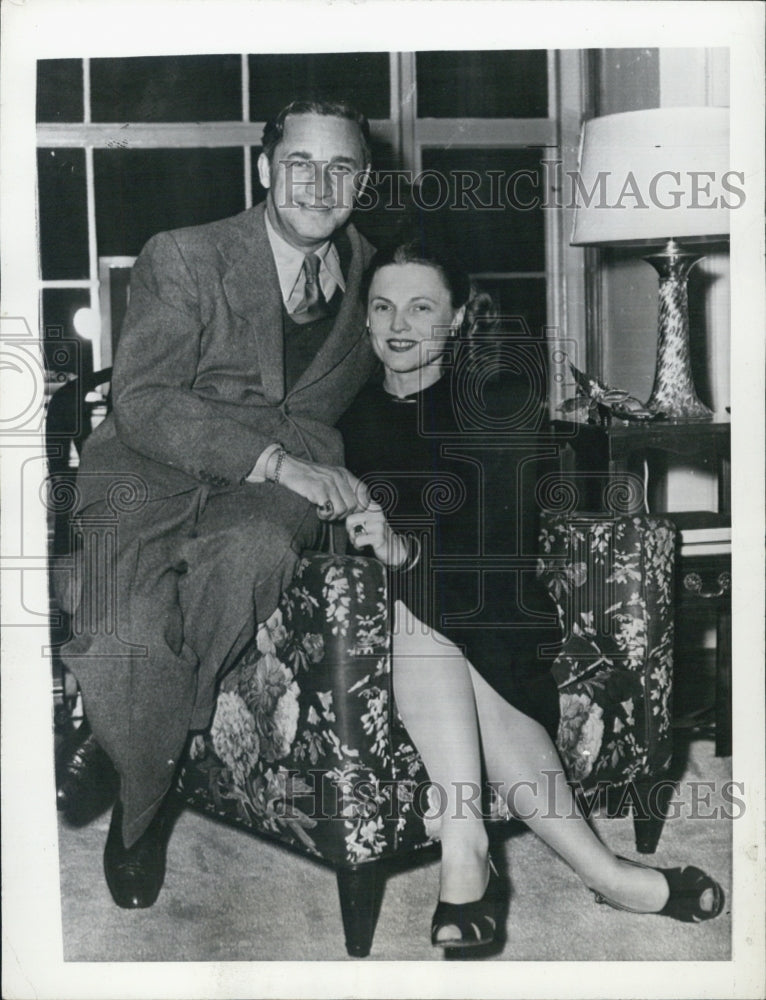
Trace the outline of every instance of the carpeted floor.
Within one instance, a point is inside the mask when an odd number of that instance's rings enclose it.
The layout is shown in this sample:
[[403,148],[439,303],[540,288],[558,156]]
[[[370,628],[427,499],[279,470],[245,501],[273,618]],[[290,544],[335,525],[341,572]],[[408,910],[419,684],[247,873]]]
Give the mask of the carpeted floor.
[[[179,817],[169,846],[166,885],[153,909],[124,912],[113,905],[102,875],[102,851],[108,825],[108,814],[85,829],[59,828],[64,959],[83,962],[169,961],[349,960],[345,949],[334,872],[266,842],[187,810]],[[733,808],[723,800],[720,790],[729,777],[730,760],[714,757],[712,741],[700,739],[679,745],[679,786],[655,856],[642,858],[662,867],[692,862],[719,879],[727,894],[726,912],[716,920],[696,927],[649,915],[631,915],[598,905],[572,872],[535,836],[519,827],[506,828],[494,855],[510,880],[511,892],[505,941],[483,957],[475,951],[469,957],[519,961],[606,960],[728,960],[731,956],[731,820],[721,813]],[[442,956],[429,945],[429,922],[437,894],[438,858],[435,853],[415,867],[393,872],[386,881],[370,960],[432,960]],[[601,837],[619,854],[635,858],[632,820],[597,817],[594,822]]]

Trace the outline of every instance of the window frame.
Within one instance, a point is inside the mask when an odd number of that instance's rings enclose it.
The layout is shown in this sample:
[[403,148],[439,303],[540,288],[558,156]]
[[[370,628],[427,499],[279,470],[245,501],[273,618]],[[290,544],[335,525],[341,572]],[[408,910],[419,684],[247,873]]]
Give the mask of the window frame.
[[[416,52],[389,52],[390,117],[370,121],[373,138],[386,143],[401,167],[415,176],[422,171],[422,150],[434,147],[501,148],[543,147],[559,159],[568,138],[562,136],[562,121],[572,122],[573,103],[562,90],[562,77],[583,79],[582,52],[547,51],[548,113],[546,118],[419,118],[416,113]],[[128,147],[132,149],[239,147],[243,149],[245,209],[253,205],[252,150],[260,146],[264,121],[250,121],[249,54],[241,54],[242,121],[187,123],[94,123],[91,119],[90,60],[83,58],[83,122],[37,123],[37,147],[85,149],[86,199],[89,265],[87,280],[40,280],[39,290],[50,288],[88,288],[91,308],[103,315],[102,290],[96,235],[96,212],[94,186],[94,149]],[[585,348],[584,323],[567,308],[567,282],[578,281],[577,270],[582,270],[581,257],[573,268],[565,238],[561,211],[544,211],[545,267],[539,272],[486,272],[474,276],[489,279],[539,278],[546,281],[546,333],[553,358],[564,330]],[[556,364],[550,364],[552,410],[561,395]],[[102,367],[110,351],[94,342],[93,366]],[[581,105],[581,84],[574,98],[578,111]],[[545,197],[555,196],[552,180]],[[581,115],[576,113],[578,134]]]

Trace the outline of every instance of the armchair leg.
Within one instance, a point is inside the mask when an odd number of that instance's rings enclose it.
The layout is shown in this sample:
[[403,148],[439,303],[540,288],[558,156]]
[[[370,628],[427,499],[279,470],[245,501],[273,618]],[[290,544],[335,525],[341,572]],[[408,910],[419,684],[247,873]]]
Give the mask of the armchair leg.
[[669,781],[654,782],[649,779],[634,784],[636,802],[633,814],[636,849],[639,853],[652,854],[656,851],[664,823],[670,798],[674,790],[674,784]]
[[351,957],[366,957],[370,953],[374,931],[376,904],[376,887],[377,863],[371,862],[361,865],[337,870],[337,880],[347,951]]

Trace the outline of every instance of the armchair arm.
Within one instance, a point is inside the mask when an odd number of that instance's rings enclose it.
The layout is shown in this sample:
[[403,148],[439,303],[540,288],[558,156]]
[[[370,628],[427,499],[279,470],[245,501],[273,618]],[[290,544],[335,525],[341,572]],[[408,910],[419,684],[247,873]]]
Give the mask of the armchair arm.
[[660,772],[666,767],[672,748],[671,721],[673,618],[672,590],[675,531],[668,519],[645,516],[574,513],[542,516],[540,572],[557,607],[565,641],[551,669],[559,687],[562,719],[558,739],[559,750],[570,776],[592,782],[602,778],[617,783]]
[[[189,801],[221,817],[274,837],[338,864],[359,863],[395,851],[402,825],[396,817],[395,759],[401,752],[391,690],[386,572],[380,562],[362,557],[311,553],[304,556],[275,613],[259,627],[256,640],[222,682],[210,735],[196,740],[182,778]],[[426,839],[420,822],[421,840]]]

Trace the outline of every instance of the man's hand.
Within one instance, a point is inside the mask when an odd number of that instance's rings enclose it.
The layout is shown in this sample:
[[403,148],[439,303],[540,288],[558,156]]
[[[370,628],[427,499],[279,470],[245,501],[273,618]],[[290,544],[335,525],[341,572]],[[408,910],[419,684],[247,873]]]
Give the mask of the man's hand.
[[364,484],[346,469],[313,463],[285,454],[279,477],[280,484],[306,498],[318,507],[318,516],[324,520],[339,520],[354,512],[364,510],[369,503],[369,494]]
[[409,554],[406,540],[391,529],[381,508],[371,501],[369,505],[364,511],[350,514],[346,519],[346,529],[350,539],[355,548],[360,549],[366,546],[371,546],[377,558],[387,566],[401,566],[407,559]]

